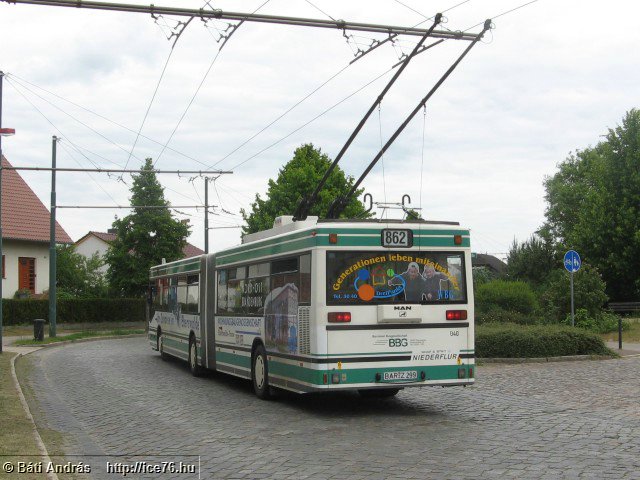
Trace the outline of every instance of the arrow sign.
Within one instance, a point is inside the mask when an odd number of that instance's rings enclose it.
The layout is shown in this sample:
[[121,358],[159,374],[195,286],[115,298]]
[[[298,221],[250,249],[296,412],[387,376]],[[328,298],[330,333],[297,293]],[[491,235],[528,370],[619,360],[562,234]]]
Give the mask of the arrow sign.
[[581,265],[581,260],[579,254],[574,250],[569,250],[564,257],[564,265],[566,270],[572,273],[576,272],[580,269]]

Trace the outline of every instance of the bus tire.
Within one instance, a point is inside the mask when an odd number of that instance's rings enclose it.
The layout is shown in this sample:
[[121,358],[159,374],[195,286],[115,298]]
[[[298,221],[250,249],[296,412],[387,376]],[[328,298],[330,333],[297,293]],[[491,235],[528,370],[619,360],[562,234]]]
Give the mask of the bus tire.
[[368,389],[358,390],[359,395],[364,398],[378,399],[383,398],[390,398],[396,395],[401,390],[398,388],[385,388],[383,389]]
[[272,398],[272,391],[268,381],[268,365],[266,352],[264,346],[260,344],[255,349],[252,361],[252,368],[251,373],[253,388],[256,395],[259,399],[267,400]]
[[202,367],[198,364],[197,359],[197,343],[194,335],[191,334],[189,344],[189,367],[191,372],[193,376],[198,377],[202,376]]
[[164,360],[168,360],[168,356],[166,352],[165,354],[164,347],[164,337],[161,330],[159,330],[157,334],[157,347],[160,354],[160,357]]

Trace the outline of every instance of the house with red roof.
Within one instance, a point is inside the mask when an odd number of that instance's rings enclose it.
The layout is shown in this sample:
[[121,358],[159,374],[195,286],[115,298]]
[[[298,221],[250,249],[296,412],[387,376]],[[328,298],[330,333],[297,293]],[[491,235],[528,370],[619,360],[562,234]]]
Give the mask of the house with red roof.
[[[16,170],[4,170],[12,165],[3,156],[2,161],[2,195],[1,199],[3,252],[2,259],[2,274],[3,298],[12,298],[17,290],[28,290],[33,294],[39,294],[49,289],[49,251],[50,229],[50,213]],[[56,221],[55,234],[57,243],[74,243],[61,226]]]
[[[111,242],[115,241],[116,234],[114,229],[110,229],[106,232],[90,231],[75,243],[75,252],[89,258],[96,254],[101,257],[105,256]],[[202,255],[205,251],[187,242],[183,249],[183,258],[187,258]],[[105,274],[108,269],[108,265],[103,265],[99,270]]]

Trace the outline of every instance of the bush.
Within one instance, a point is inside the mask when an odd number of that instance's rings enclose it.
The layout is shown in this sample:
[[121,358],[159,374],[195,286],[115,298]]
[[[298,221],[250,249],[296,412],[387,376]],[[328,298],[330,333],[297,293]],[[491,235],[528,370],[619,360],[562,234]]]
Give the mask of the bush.
[[524,314],[519,312],[507,311],[501,308],[495,307],[488,311],[484,312],[476,312],[475,318],[476,324],[501,323],[513,323],[521,325],[531,325],[540,323],[537,316]]
[[[608,298],[605,292],[606,285],[596,268],[583,262],[581,269],[574,274],[574,301],[576,309],[585,309],[590,317],[595,318],[601,314],[603,305],[607,302]],[[565,269],[558,269],[551,274],[541,301],[543,307],[550,320],[557,322],[562,322],[571,310],[570,275]]]
[[[617,331],[618,327],[619,317],[615,314],[611,312],[601,311],[594,317],[590,316],[586,309],[579,309],[575,311],[574,322],[576,327],[591,331],[598,333],[607,333]],[[562,323],[566,325],[571,325],[571,315],[568,313]],[[627,321],[623,321],[622,325],[624,331],[630,328],[630,323]]]
[[547,326],[524,326],[512,324],[488,324],[477,328],[475,345],[477,358],[524,358],[547,357],[574,355],[609,355],[613,354],[598,335],[575,328],[551,325]]
[[482,313],[487,313],[497,309],[509,312],[516,312],[527,315],[532,315],[537,308],[537,299],[531,287],[526,283],[518,281],[512,281],[496,280],[479,286],[475,294],[475,301],[476,309]]
[[[57,299],[57,321],[61,323],[85,323],[108,322],[132,322],[145,320],[145,299]],[[27,324],[38,318],[49,320],[49,300],[35,300],[31,299],[23,300],[4,299],[2,303],[3,309],[3,325]]]

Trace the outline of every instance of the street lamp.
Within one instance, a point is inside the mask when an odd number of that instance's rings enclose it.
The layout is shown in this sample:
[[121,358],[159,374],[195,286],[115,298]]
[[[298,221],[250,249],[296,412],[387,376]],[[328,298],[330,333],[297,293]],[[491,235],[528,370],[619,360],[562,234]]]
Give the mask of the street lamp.
[[[2,162],[3,158],[2,153],[2,137],[7,136],[15,135],[15,129],[11,128],[3,128],[2,125],[2,92],[4,72],[0,71],[0,262],[3,256],[2,245]],[[2,309],[2,285],[3,279],[0,277],[0,353],[2,353],[3,322]],[[1,276],[4,277],[4,268]]]

